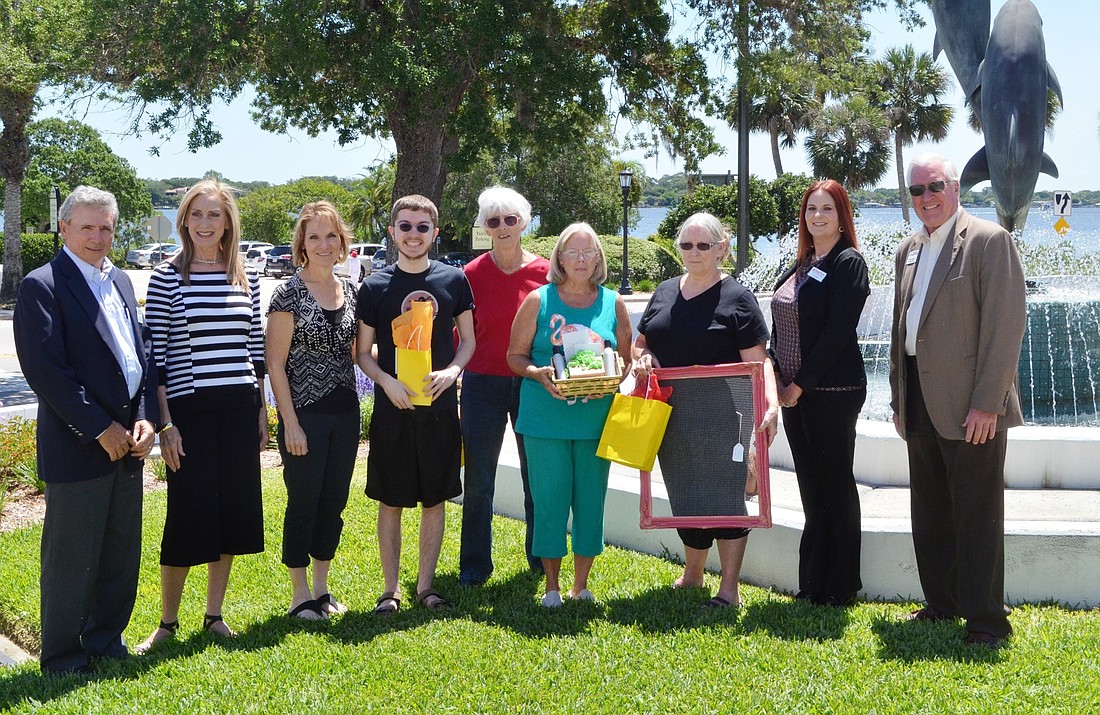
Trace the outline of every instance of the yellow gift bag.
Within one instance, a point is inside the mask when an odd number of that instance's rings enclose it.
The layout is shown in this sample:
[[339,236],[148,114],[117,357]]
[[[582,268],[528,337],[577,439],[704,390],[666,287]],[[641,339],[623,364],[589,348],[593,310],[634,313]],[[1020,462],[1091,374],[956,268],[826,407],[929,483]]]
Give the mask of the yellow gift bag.
[[431,398],[422,394],[425,385],[424,380],[432,370],[431,341],[433,313],[433,305],[426,301],[416,301],[411,304],[410,308],[392,321],[393,336],[396,347],[396,365],[397,379],[416,393],[409,398],[412,405],[431,405]]
[[651,471],[671,414],[671,406],[663,401],[672,390],[662,391],[656,384],[656,377],[651,375],[648,386],[635,391],[641,393],[643,389],[651,398],[616,393],[605,423],[596,454],[604,459],[645,471]]

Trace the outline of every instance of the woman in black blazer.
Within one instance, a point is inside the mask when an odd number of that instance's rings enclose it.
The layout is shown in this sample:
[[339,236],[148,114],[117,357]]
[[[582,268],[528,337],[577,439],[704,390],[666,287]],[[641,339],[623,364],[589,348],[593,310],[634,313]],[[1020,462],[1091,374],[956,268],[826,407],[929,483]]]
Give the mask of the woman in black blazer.
[[785,430],[792,453],[806,519],[800,546],[799,585],[798,598],[833,606],[847,606],[862,587],[860,576],[860,505],[853,472],[856,419],[866,397],[866,375],[855,332],[869,291],[866,264],[858,249],[850,200],[843,187],[832,179],[812,183],[802,198],[796,263],[777,282],[771,304],[773,322],[771,355],[775,365]]

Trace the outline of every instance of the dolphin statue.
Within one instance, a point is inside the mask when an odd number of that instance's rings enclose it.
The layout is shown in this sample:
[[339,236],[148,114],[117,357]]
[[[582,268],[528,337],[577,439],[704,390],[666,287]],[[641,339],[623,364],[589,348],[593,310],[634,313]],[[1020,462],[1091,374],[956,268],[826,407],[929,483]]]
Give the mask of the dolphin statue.
[[998,222],[1009,232],[1024,227],[1039,172],[1058,178],[1057,166],[1043,151],[1049,89],[1053,90],[1061,102],[1062,94],[1059,82],[1046,59],[1041,17],[1030,0],[1009,0],[996,16],[982,62],[978,70],[970,93],[971,97],[981,92],[981,114],[985,144],[966,164],[960,180],[964,192],[983,181],[990,180],[997,207]]
[[[933,48],[933,58],[938,57],[940,50],[944,52],[962,91],[966,94],[973,85],[978,68],[985,55],[986,47],[990,32],[990,0],[929,0],[936,30]],[[975,113],[980,116],[980,96],[973,99],[968,98]]]

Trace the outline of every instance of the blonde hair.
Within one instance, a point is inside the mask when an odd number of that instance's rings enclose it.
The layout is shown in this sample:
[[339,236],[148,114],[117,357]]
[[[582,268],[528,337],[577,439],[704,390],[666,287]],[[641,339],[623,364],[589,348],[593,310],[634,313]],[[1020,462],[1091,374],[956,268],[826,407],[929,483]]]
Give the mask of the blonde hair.
[[595,268],[590,277],[590,282],[598,286],[603,284],[607,278],[607,264],[605,252],[597,234],[589,224],[584,222],[569,224],[561,233],[550,255],[550,268],[548,274],[548,280],[555,285],[562,285],[567,278],[559,256],[565,243],[575,236],[585,234],[591,237],[594,247],[597,251],[598,255]]
[[308,257],[305,250],[306,226],[308,221],[318,219],[327,219],[332,223],[340,237],[340,247],[339,262],[343,262],[347,258],[352,235],[352,231],[343,220],[335,206],[327,199],[302,205],[294,230],[292,242],[292,253],[294,265],[305,267],[308,263]]
[[179,255],[174,262],[181,275],[181,283],[189,286],[190,264],[194,256],[194,243],[186,225],[191,203],[200,195],[214,195],[221,203],[225,212],[226,228],[220,242],[222,256],[226,264],[226,275],[229,285],[239,287],[245,294],[249,293],[249,284],[244,265],[239,249],[240,241],[240,223],[239,212],[231,186],[211,179],[205,179],[192,186],[183,197],[177,214],[176,225],[182,248]]

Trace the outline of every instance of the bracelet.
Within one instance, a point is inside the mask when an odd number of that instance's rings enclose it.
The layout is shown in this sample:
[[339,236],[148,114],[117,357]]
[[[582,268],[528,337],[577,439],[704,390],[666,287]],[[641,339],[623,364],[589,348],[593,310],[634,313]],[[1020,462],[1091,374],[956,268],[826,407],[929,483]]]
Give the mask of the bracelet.
[[174,423],[171,421],[166,422],[157,433],[158,435],[163,433],[172,428],[175,427]]

